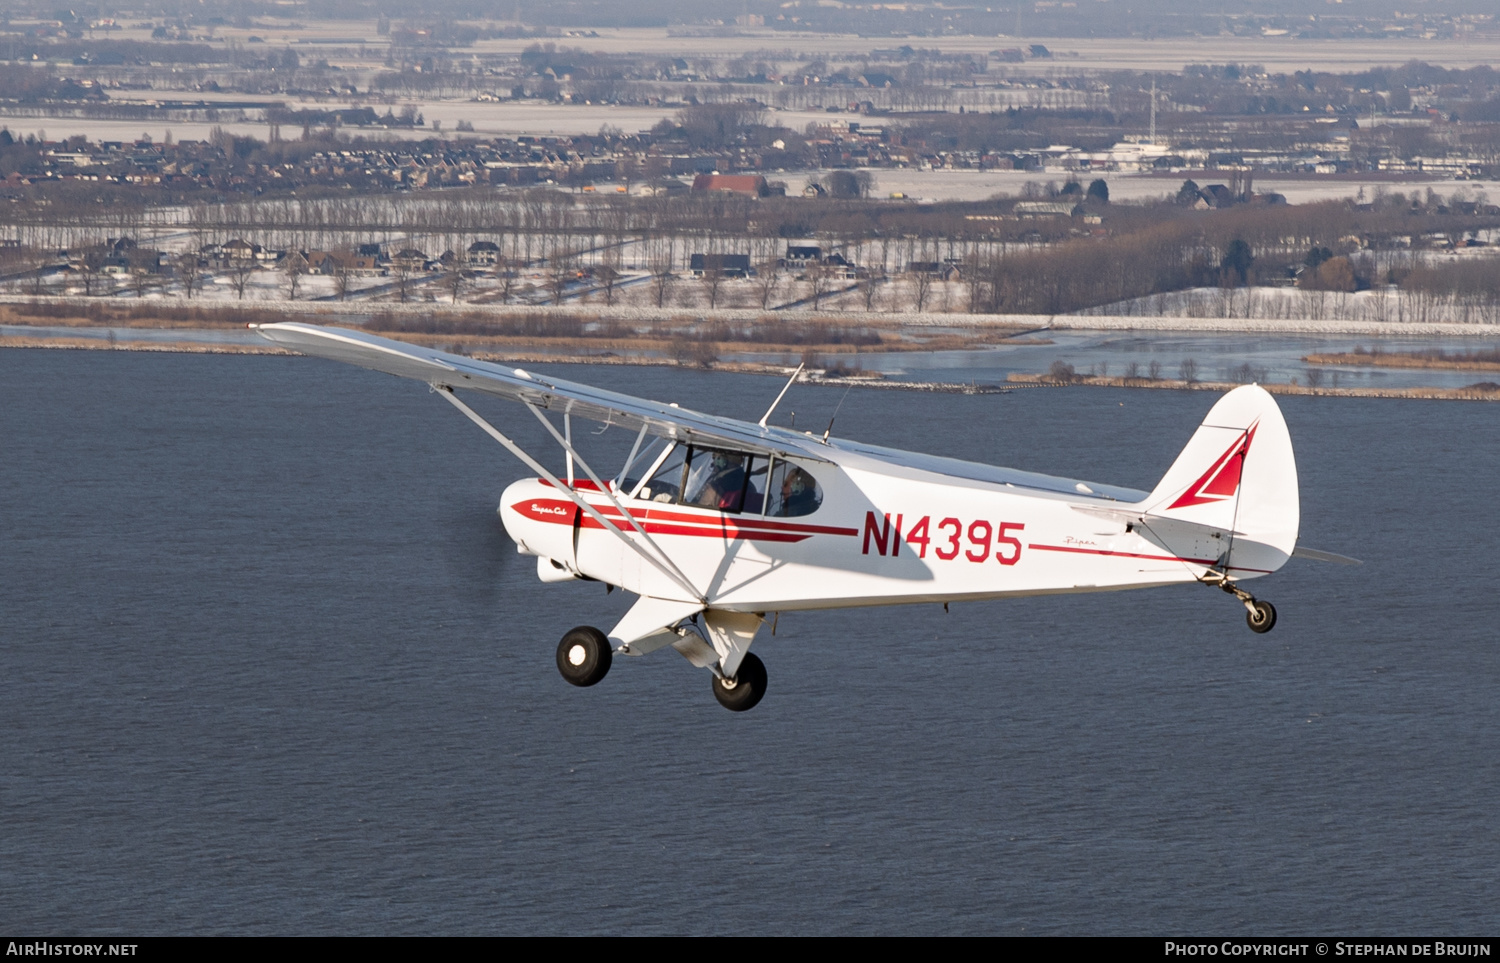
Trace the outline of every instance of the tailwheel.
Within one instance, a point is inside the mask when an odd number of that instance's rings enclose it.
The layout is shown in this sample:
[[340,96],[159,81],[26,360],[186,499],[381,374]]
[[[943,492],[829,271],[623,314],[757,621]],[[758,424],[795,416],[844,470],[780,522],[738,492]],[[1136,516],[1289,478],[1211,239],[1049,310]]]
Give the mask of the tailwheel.
[[1217,579],[1204,579],[1207,584],[1216,585],[1225,592],[1234,595],[1244,606],[1247,612],[1246,620],[1250,629],[1259,634],[1268,633],[1274,626],[1278,616],[1273,605],[1267,601],[1258,599],[1221,574]]
[[729,710],[739,712],[747,711],[757,705],[764,695],[767,681],[767,674],[763,663],[754,653],[746,653],[738,668],[736,676],[730,680],[725,680],[715,673],[712,679],[713,693],[718,702]]
[[558,645],[556,656],[557,666],[564,679],[575,686],[586,687],[594,685],[603,679],[608,672],[612,662],[612,650],[608,639],[599,629],[587,626],[580,626],[567,632]]
[[1269,632],[1275,625],[1277,617],[1276,610],[1272,604],[1263,600],[1255,600],[1247,604],[1247,613],[1246,620],[1249,627],[1252,631],[1262,634]]

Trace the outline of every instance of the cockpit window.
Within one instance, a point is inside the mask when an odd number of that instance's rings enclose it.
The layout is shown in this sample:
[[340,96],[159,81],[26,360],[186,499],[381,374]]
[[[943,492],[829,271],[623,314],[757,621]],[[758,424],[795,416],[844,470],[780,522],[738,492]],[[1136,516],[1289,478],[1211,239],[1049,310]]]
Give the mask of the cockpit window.
[[[634,495],[642,500],[711,509],[726,513],[792,517],[811,514],[821,506],[822,491],[807,471],[782,460],[718,449],[675,444],[649,458],[644,455],[635,462],[651,474]],[[623,489],[630,492],[637,482],[627,477]]]
[[687,446],[675,445],[668,452],[636,496],[649,501],[671,503],[677,501],[682,483],[684,462],[688,450]]
[[692,506],[715,509],[731,513],[740,513],[744,507],[750,457],[739,453],[715,449],[695,449],[690,458],[683,503]]
[[804,469],[778,459],[773,466],[771,474],[770,501],[766,515],[778,517],[794,517],[812,514],[820,507],[823,496],[815,479]]

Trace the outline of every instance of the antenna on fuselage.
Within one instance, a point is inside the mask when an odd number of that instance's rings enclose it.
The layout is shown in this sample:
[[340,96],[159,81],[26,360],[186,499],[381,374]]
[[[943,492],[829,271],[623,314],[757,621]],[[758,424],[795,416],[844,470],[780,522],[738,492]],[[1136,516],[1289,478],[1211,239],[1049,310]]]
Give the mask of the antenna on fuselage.
[[763,428],[767,427],[768,420],[771,416],[781,400],[803,370],[806,362],[802,362],[798,367],[776,398],[764,416],[759,420],[758,425]]
[[846,386],[846,390],[834,412],[830,420],[829,424],[822,437],[822,443],[826,445],[828,442],[834,422],[849,392],[852,387],[852,383]]

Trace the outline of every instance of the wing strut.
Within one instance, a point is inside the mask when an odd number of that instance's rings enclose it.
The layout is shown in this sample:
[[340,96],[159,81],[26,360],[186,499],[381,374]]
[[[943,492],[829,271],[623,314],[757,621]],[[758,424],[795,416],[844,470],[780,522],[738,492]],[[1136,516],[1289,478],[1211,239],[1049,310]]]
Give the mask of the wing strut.
[[[634,551],[669,579],[687,591],[690,597],[706,602],[705,598],[675,566],[668,567],[651,554],[647,552],[628,535],[537,461],[457,397],[450,386],[433,384],[433,388],[467,417],[560,492],[564,494],[606,530],[612,532]],[[639,529],[638,522],[626,511],[625,516]],[[543,421],[555,437],[556,432],[543,416]],[[611,494],[601,484],[601,489],[619,507]],[[652,547],[660,551],[652,541]],[[593,472],[585,467],[592,477]]]
[[639,452],[641,444],[647,432],[649,425],[643,424],[637,436],[629,454],[618,476],[615,480],[618,485],[623,483]]
[[[691,586],[691,580],[672,562],[670,558],[655,542],[636,518],[619,501],[614,494],[573,447],[570,440],[559,434],[554,426],[536,406],[528,402],[527,406],[549,432],[565,449],[571,462],[576,462],[613,505],[659,556],[660,562],[671,568],[679,584],[689,589],[693,597],[706,602],[706,597]],[[632,547],[643,557],[647,557],[646,553],[632,543]],[[574,499],[583,505],[582,499],[575,495]]]

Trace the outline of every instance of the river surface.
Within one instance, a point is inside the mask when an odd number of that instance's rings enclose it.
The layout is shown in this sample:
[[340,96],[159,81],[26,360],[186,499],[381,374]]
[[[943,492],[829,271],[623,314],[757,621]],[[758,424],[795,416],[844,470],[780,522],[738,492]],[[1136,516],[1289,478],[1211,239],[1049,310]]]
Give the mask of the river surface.
[[[629,601],[594,584],[542,585],[499,527],[493,506],[522,467],[421,385],[303,357],[7,350],[0,357],[0,922],[28,934],[592,933],[815,934],[1493,935],[1500,926],[1500,839],[1494,812],[1500,776],[1500,605],[1492,594],[1499,527],[1500,427],[1492,404],[1284,397],[1301,476],[1304,544],[1365,559],[1358,569],[1296,560],[1255,588],[1280,609],[1275,631],[1253,636],[1232,598],[1196,586],[1118,594],[790,615],[755,643],[771,677],[765,701],[743,716],[719,708],[704,673],[669,651],[620,661],[599,687],[574,690],[555,671],[555,640],[579,623],[610,627]],[[794,386],[776,414],[850,437],[1150,489],[1214,400],[1203,393],[1099,389],[960,396]],[[776,379],[656,368],[556,367],[560,375],[754,420],[780,389]],[[534,420],[498,402],[480,407],[555,464]],[[616,429],[589,441],[620,452],[631,440]]]
[[[1181,378],[1184,360],[1194,363],[1196,380],[1227,382],[1247,381],[1309,383],[1309,371],[1316,371],[1322,385],[1332,387],[1395,388],[1420,387],[1457,388],[1484,381],[1500,381],[1500,371],[1405,369],[1366,365],[1311,366],[1300,359],[1311,354],[1349,352],[1357,348],[1376,348],[1388,354],[1438,349],[1456,353],[1496,348],[1495,338],[1335,336],[1195,333],[1166,331],[1140,332],[1078,331],[1038,331],[1034,337],[1049,344],[1005,344],[973,350],[835,354],[821,355],[822,362],[858,367],[901,380],[956,383],[1001,383],[1012,374],[1034,375],[1048,372],[1055,360],[1072,365],[1078,374],[1125,376],[1133,363],[1140,377],[1148,376],[1155,361],[1161,378]],[[216,345],[264,345],[258,334],[242,329],[175,329],[0,325],[0,336],[65,338]],[[797,356],[759,352],[726,353],[725,359],[796,365]]]

